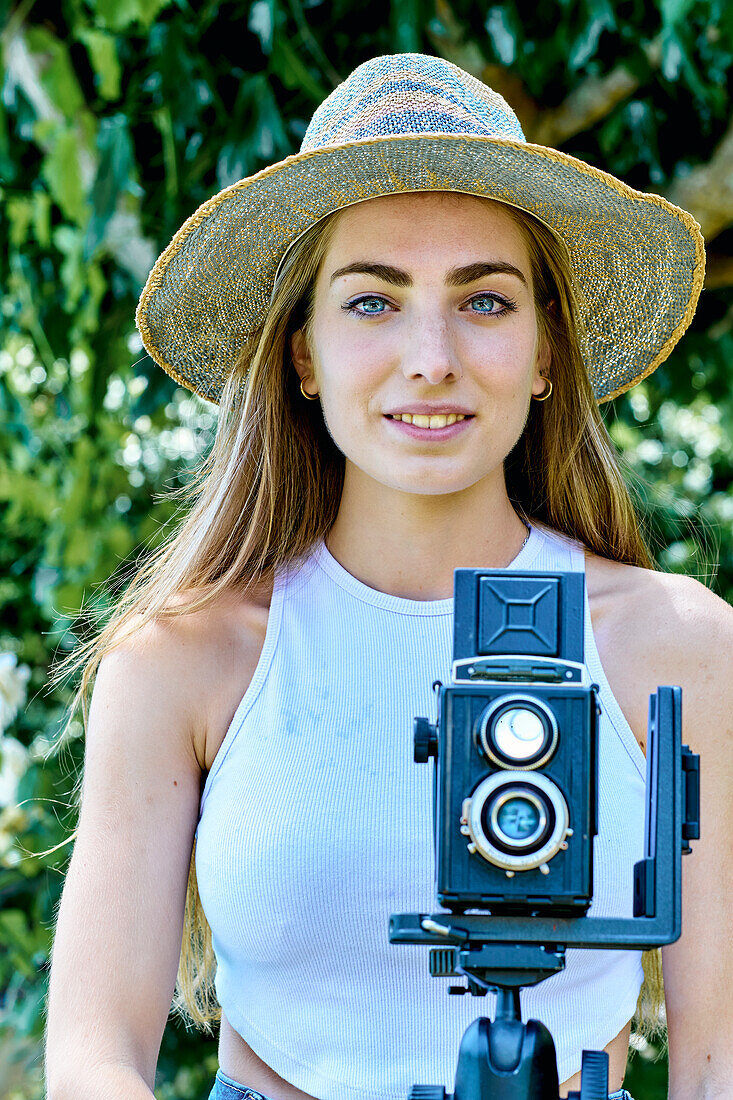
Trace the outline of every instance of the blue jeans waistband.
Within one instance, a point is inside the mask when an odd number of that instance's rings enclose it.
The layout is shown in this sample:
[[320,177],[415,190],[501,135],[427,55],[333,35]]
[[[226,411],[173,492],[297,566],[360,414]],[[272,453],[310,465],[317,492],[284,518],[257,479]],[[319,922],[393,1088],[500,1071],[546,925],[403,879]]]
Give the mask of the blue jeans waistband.
[[[213,1088],[207,1100],[269,1100],[265,1096],[233,1080],[218,1070],[216,1076]],[[634,1100],[627,1091],[622,1089],[609,1095],[608,1100]]]
[[269,1100],[261,1094],[243,1085],[223,1074],[221,1070],[217,1070],[214,1085],[210,1094],[208,1100]]

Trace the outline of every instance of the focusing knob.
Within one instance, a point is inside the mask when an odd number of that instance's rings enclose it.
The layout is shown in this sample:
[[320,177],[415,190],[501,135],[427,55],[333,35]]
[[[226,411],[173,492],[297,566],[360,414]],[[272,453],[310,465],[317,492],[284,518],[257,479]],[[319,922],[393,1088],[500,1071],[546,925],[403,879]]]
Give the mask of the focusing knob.
[[438,747],[438,738],[437,727],[425,718],[415,717],[414,722],[414,762],[419,763],[426,763],[430,757],[437,757]]

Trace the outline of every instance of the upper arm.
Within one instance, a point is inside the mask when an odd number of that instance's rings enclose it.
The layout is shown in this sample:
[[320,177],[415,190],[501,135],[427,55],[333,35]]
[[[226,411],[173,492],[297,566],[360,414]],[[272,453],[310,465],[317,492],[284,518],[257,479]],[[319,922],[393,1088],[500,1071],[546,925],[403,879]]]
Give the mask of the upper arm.
[[186,888],[202,778],[194,743],[195,710],[185,664],[191,655],[184,639],[166,626],[145,628],[133,642],[104,656],[98,671],[89,714],[81,808],[77,837],[62,896],[54,943],[48,1005],[47,1073],[50,1080],[86,1063],[119,1062],[134,1066],[152,1088],[160,1042],[170,1008],[180,954]]
[[[681,684],[683,741],[700,756],[701,836],[682,861],[682,934],[678,942],[663,948],[663,958],[670,1055],[670,1099],[727,1095],[733,1075],[733,1032],[731,1014],[725,1009],[733,982],[733,954],[730,931],[733,897],[733,776],[731,747],[733,742],[733,611],[701,585],[687,579],[675,588],[675,629],[657,637],[657,645],[665,652],[670,672],[661,682]],[[711,1091],[704,1092],[704,1081],[708,1081]],[[657,619],[657,628],[665,625]]]

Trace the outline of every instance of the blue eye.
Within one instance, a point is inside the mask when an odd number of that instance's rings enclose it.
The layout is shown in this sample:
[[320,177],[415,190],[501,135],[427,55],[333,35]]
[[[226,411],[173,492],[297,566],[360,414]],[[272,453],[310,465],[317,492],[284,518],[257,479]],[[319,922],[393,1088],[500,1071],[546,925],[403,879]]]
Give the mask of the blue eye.
[[366,295],[348,303],[342,307],[345,311],[355,313],[362,316],[369,315],[380,315],[385,312],[388,304],[385,300],[379,296],[373,295]]
[[508,303],[503,300],[491,295],[484,294],[471,299],[470,305],[476,312],[483,313],[500,313],[507,308]]

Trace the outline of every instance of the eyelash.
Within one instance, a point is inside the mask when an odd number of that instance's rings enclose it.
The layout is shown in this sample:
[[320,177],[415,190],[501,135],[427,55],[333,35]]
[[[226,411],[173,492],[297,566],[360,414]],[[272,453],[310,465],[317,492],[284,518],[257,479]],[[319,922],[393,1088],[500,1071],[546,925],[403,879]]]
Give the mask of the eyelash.
[[[467,305],[482,299],[487,299],[495,302],[503,308],[499,310],[488,313],[481,311],[476,311],[476,315],[495,317],[499,317],[516,311],[517,307],[513,301],[494,294],[482,293],[475,295],[468,301]],[[387,300],[380,295],[374,294],[364,294],[344,304],[341,308],[344,312],[360,317],[381,316],[387,311],[380,311],[372,313],[362,312],[354,307],[366,301],[378,301],[388,304]]]

